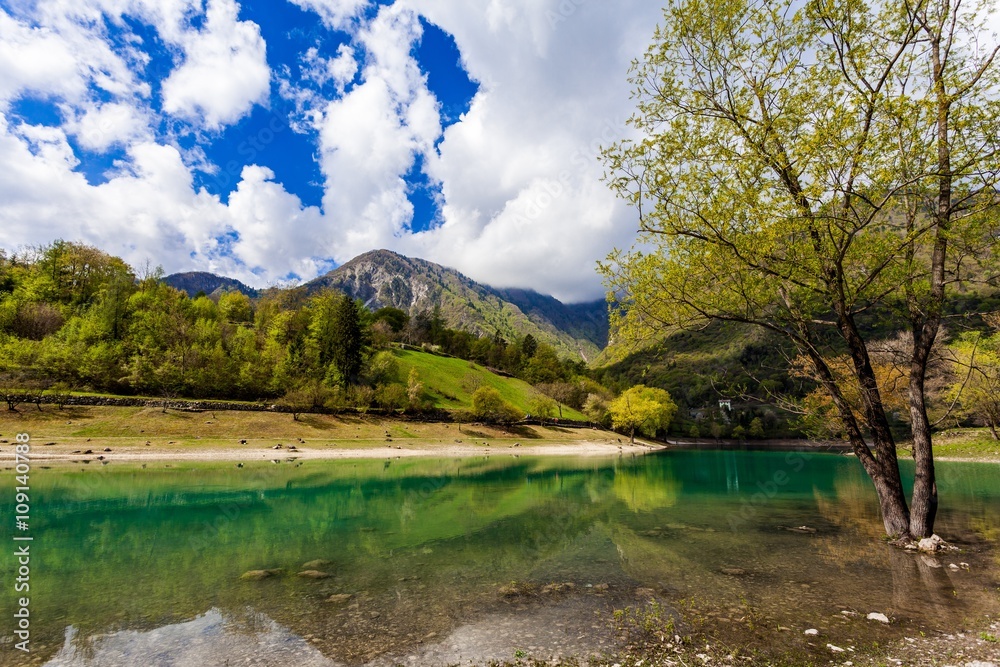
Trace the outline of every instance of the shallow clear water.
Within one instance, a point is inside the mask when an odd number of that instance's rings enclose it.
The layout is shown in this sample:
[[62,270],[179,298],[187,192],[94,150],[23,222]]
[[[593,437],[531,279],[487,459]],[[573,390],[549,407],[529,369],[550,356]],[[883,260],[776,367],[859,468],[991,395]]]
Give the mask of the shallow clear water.
[[[900,552],[884,544],[873,491],[854,458],[827,454],[719,451],[673,452],[641,458],[593,459],[490,458],[449,460],[289,461],[255,464],[77,464],[32,470],[31,655],[13,651],[10,620],[0,621],[0,664],[96,665],[293,665],[428,664],[515,657],[515,650],[539,657],[598,652],[611,646],[610,611],[655,597],[676,614],[682,626],[745,627],[748,615],[767,628],[787,627],[788,644],[809,650],[801,630],[818,627],[825,639],[850,646],[919,630],[952,629],[966,619],[1000,610],[997,544],[1000,539],[1000,468],[990,464],[939,464],[942,506],[936,531],[963,549],[933,558]],[[12,548],[4,547],[2,620],[13,618]],[[258,582],[240,579],[248,570],[279,569],[283,572]],[[863,620],[873,610],[893,618],[889,628]],[[512,596],[505,588],[515,580],[538,595]],[[309,565],[330,575],[320,580],[295,576]],[[0,503],[4,517],[13,515],[12,493],[3,493]],[[1,543],[13,545],[9,521],[0,524]],[[572,587],[541,592],[550,583],[571,583]]]

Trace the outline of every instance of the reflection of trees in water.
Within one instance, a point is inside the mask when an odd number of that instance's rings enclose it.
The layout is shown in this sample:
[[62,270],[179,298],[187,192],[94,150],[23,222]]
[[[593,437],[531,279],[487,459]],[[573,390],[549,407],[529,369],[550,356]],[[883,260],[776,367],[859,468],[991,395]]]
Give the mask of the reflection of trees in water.
[[[886,549],[888,561],[887,565],[892,575],[892,601],[894,614],[912,617],[938,616],[934,613],[937,609],[943,614],[947,609],[962,608],[969,608],[970,602],[966,595],[974,595],[973,591],[964,589],[962,597],[957,594],[956,582],[952,581],[952,574],[936,556],[909,553],[890,547]],[[988,608],[975,605],[972,609],[985,612]],[[955,577],[967,579],[968,575],[963,574]]]
[[[583,463],[543,460],[436,462],[376,461],[344,465],[274,466],[247,478],[250,493],[231,470],[185,471],[184,488],[177,492],[178,476],[159,475],[151,493],[132,472],[107,473],[106,485],[84,504],[66,484],[72,503],[49,492],[46,564],[39,618],[65,620],[51,635],[74,623],[86,637],[115,628],[151,628],[193,617],[214,606],[235,617],[242,633],[253,634],[260,621],[246,614],[253,609],[301,636],[315,635],[324,654],[341,659],[364,659],[410,646],[432,632],[444,634],[477,613],[508,608],[497,589],[515,578],[542,584],[558,581],[651,587],[672,598],[701,596],[727,615],[745,599],[774,619],[792,613],[836,615],[842,606],[881,605],[908,597],[934,607],[950,592],[939,572],[923,572],[916,563],[888,559],[871,490],[851,460],[810,458],[802,469],[784,455],[725,453]],[[944,515],[942,525],[965,526],[976,541],[1000,539],[983,508]],[[308,581],[294,576],[303,562],[330,559],[330,580]],[[964,589],[983,579],[944,572],[957,583],[961,603],[972,610],[979,601]],[[238,582],[246,569],[285,567],[286,574],[259,582]],[[726,518],[737,515],[752,495],[763,497],[754,514],[734,527]],[[820,528],[818,535],[796,534],[776,528],[806,523]],[[353,593],[349,602],[327,603],[328,595]],[[773,484],[777,495],[764,494],[762,484]]]
[[682,483],[675,478],[670,461],[666,459],[661,465],[654,467],[637,468],[625,467],[617,469],[614,476],[613,489],[615,497],[623,502],[632,512],[649,512],[672,507],[676,505],[682,489]]

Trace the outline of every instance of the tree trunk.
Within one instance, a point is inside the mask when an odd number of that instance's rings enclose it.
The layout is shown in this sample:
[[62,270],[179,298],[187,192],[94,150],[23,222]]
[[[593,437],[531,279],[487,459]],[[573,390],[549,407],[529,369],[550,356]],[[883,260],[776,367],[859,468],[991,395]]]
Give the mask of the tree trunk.
[[[915,469],[909,531],[912,538],[928,537],[932,534],[938,506],[938,499],[933,458],[931,428],[926,410],[925,395],[925,382],[927,365],[934,337],[924,329],[914,331],[913,357],[911,363],[909,386],[909,398]],[[937,333],[938,325],[935,321],[933,334]]]
[[942,46],[939,35],[932,35],[930,48],[937,106],[936,131],[937,163],[937,199],[934,215],[934,238],[929,279],[929,296],[924,304],[909,292],[908,297],[913,339],[909,388],[911,427],[914,443],[915,474],[911,512],[910,534],[913,539],[932,535],[938,502],[933,461],[931,430],[926,410],[925,395],[926,372],[934,342],[939,332],[945,294],[945,271],[952,204],[952,174],[949,129],[950,100],[944,88]]
[[879,498],[883,521],[888,535],[893,538],[910,537],[910,516],[900,474],[895,443],[888,422],[875,374],[867,348],[850,313],[841,310],[838,324],[850,352],[856,377],[859,383],[864,421],[871,434],[874,459],[863,459],[862,462],[873,482]]
[[871,450],[864,441],[856,424],[848,430],[849,439],[858,458],[874,485],[879,501],[881,514],[886,533],[891,538],[909,537],[910,528],[910,514],[896,460],[894,456],[891,461],[872,456]]
[[992,420],[988,420],[988,426],[994,440],[1000,440],[1000,434],[997,429],[997,424]]

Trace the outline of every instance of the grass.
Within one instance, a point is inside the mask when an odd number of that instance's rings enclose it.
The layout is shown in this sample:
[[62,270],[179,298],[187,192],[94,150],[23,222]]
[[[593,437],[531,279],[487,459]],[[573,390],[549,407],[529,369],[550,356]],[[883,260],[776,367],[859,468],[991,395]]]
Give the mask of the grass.
[[[988,429],[984,428],[968,429],[960,429],[956,428],[936,433],[933,439],[934,457],[939,458],[1000,461],[1000,441],[995,440]],[[903,449],[910,449],[904,446]]]
[[[538,393],[527,383],[518,379],[499,376],[472,362],[450,357],[444,357],[422,352],[396,349],[395,353],[400,363],[400,374],[403,379],[407,378],[411,368],[415,368],[436,407],[450,410],[471,408],[471,396],[479,386],[489,386],[498,390],[504,399],[526,414],[531,412],[533,399]],[[562,416],[567,419],[585,421],[588,417],[567,406],[562,406]]]

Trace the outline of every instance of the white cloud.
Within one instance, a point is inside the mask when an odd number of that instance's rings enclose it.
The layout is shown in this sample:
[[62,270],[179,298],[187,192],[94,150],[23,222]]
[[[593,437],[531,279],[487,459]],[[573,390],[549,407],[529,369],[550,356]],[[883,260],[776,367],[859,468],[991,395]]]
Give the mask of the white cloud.
[[65,126],[70,132],[74,133],[83,147],[95,151],[103,151],[114,145],[127,145],[144,138],[150,138],[149,123],[144,112],[129,104],[119,103],[108,103],[91,106],[79,116],[72,119]]
[[[632,112],[626,75],[631,59],[640,55],[660,14],[659,8],[637,0],[611,6],[562,0],[397,0],[355,31],[354,44],[365,55],[359,83],[343,96],[320,107],[313,121],[320,137],[321,165],[325,178],[326,249],[339,262],[372,248],[386,247],[455,267],[477,280],[496,285],[535,288],[568,300],[598,298],[602,291],[594,266],[615,245],[629,245],[634,235],[633,214],[602,184],[598,150],[625,132],[624,119]],[[465,68],[482,85],[468,112],[442,135],[440,110],[412,53],[421,32],[419,15],[454,35]],[[441,187],[442,225],[434,230],[415,233],[409,228],[414,210],[406,197],[404,177],[421,156],[428,179]]]
[[412,167],[417,155],[428,155],[441,132],[437,102],[427,89],[425,78],[411,55],[412,46],[420,38],[421,30],[416,14],[396,6],[386,6],[356,37],[366,54],[363,81],[342,97],[329,103],[317,121],[321,151],[320,164],[327,181],[324,209],[330,230],[329,253],[340,262],[372,248],[398,245],[407,235],[413,209],[406,195],[407,186],[403,178]]
[[253,105],[266,102],[269,90],[270,72],[266,58],[266,47],[258,26],[253,22],[237,20],[239,7],[233,0],[209,0],[204,30],[183,33],[178,39],[184,50],[184,61],[163,83],[163,107],[165,111],[214,130],[236,121],[249,112]]
[[[126,12],[155,27],[164,42],[183,53],[183,62],[163,81],[163,109],[201,129],[217,129],[242,117],[256,104],[266,104],[270,78],[264,41],[256,24],[241,20],[234,0],[209,0],[201,28],[192,28],[192,18],[203,11],[199,0],[40,0],[44,16],[37,29],[4,14],[0,20],[0,64],[0,103],[30,89],[63,100],[67,121],[62,128],[9,127],[0,106],[0,246],[45,241],[62,236],[96,244],[137,264],[150,257],[170,270],[204,269],[225,273],[255,285],[269,284],[293,272],[307,280],[323,269],[326,257],[343,261],[372,248],[387,247],[452,266],[485,283],[534,288],[572,301],[601,295],[593,264],[613,246],[630,243],[635,217],[601,184],[597,149],[625,131],[622,122],[632,109],[625,77],[630,59],[642,53],[660,9],[641,0],[603,3],[556,0],[399,0],[366,19],[364,0],[295,0],[299,6],[316,11],[328,27],[348,31],[349,42],[331,54],[312,49],[300,55],[300,77],[286,71],[278,78],[281,94],[298,105],[297,128],[315,137],[324,190],[322,210],[305,206],[265,165],[245,164],[227,203],[195,186],[194,169],[211,171],[199,146],[181,151],[155,135],[149,85],[130,74],[148,61],[139,42],[113,48],[94,16],[119,22]],[[468,73],[482,85],[466,115],[442,133],[441,111],[413,54],[422,32],[419,15],[453,35]],[[436,229],[414,234],[405,177],[420,158],[431,183],[441,186],[442,224]],[[102,185],[90,185],[79,171],[67,135],[93,151],[122,146],[127,156]],[[24,65],[20,54],[43,49],[50,59]],[[332,83],[332,100],[316,89]],[[107,95],[92,95],[98,85]]]
[[74,98],[83,95],[87,89],[86,83],[80,75],[77,59],[64,40],[50,30],[42,27],[33,28],[16,20],[0,9],[0,103],[4,105],[23,91],[29,91],[47,95],[56,94]]
[[320,16],[327,27],[336,30],[342,30],[347,28],[353,19],[357,19],[369,4],[369,0],[289,0],[294,4],[307,11],[313,11]]
[[316,47],[308,49],[303,57],[303,78],[313,81],[322,86],[332,81],[339,94],[343,94],[347,84],[353,80],[359,71],[359,65],[355,57],[355,50],[347,44],[339,44],[337,51],[337,56],[330,58],[323,58]]
[[599,149],[627,133],[624,123],[632,108],[626,78],[629,62],[643,51],[661,12],[657,6],[637,0],[609,3],[513,1],[405,0],[407,4],[454,36],[470,75],[483,85],[464,119],[447,129],[437,155],[426,167],[433,178],[443,184],[445,225],[410,239],[406,249],[455,267],[477,280],[497,285],[540,289],[569,301],[600,297],[602,291],[594,266],[615,245],[629,245],[635,233],[634,213],[616,199],[602,182]]

